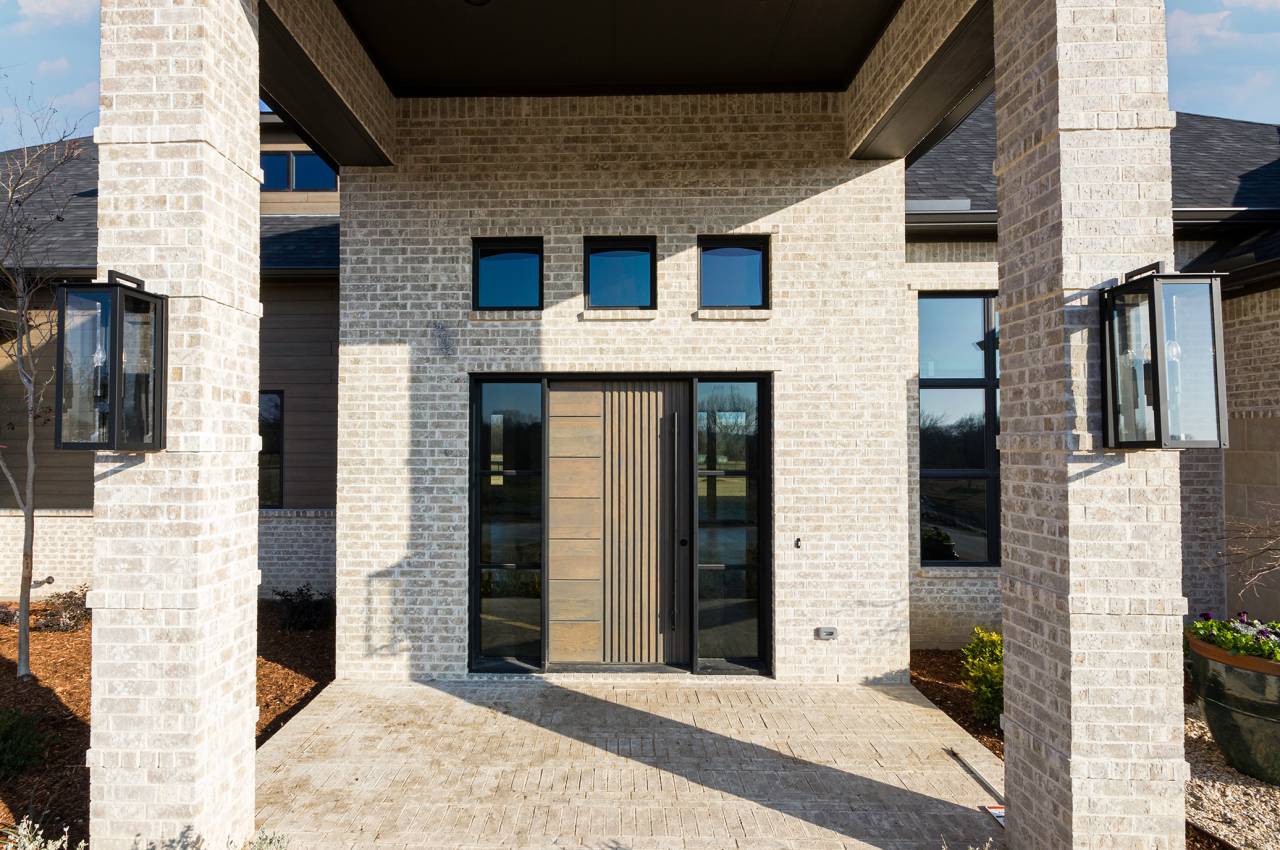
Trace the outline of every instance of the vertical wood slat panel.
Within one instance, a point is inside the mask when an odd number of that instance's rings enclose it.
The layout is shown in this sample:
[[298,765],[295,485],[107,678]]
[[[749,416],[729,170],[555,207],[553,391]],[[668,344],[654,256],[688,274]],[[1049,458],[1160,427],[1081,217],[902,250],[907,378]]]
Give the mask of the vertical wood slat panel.
[[[677,498],[675,463],[679,460],[671,443],[671,412],[685,406],[683,386],[666,382],[633,381],[606,383],[604,411],[605,581],[605,659],[606,663],[645,664],[687,660],[687,629],[669,622],[670,595],[676,575],[672,551],[673,536],[679,532],[672,524],[673,499]],[[687,614],[681,590],[681,616]]]

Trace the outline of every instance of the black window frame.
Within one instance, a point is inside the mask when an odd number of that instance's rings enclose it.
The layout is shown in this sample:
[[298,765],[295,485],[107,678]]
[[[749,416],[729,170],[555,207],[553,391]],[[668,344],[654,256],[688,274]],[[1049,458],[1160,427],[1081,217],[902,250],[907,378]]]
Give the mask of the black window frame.
[[[545,529],[548,511],[548,396],[546,375],[508,374],[472,374],[469,381],[468,494],[468,668],[470,672],[501,673],[528,673],[546,670],[548,651],[547,607],[548,603],[548,555]],[[539,386],[541,425],[542,430],[538,469],[503,470],[503,476],[538,476],[540,480],[539,505],[541,534],[540,562],[536,565],[527,563],[511,564],[487,564],[481,558],[481,479],[493,471],[482,468],[481,433],[482,387],[494,384],[526,384]],[[482,654],[481,615],[481,574],[487,568],[537,571],[540,576],[540,656],[536,659],[513,657],[487,656]]]
[[[769,234],[743,234],[739,235],[701,235],[697,237],[698,269],[698,309],[766,310],[771,309],[770,238]],[[706,249],[724,248],[741,247],[758,248],[761,252],[761,304],[757,306],[753,305],[704,305],[703,300],[703,253]]]
[[[283,509],[285,505],[285,487],[286,483],[285,470],[285,391],[281,389],[259,389],[259,410],[261,410],[261,401],[263,396],[272,395],[279,397],[280,423],[279,477],[280,481],[279,492],[279,504],[263,505],[261,499],[261,485],[259,485],[259,509]],[[259,454],[258,473],[260,479],[262,474],[261,457],[265,452],[260,447]]]
[[[926,378],[918,375],[917,416],[916,422],[918,479],[920,483],[917,504],[918,520],[916,530],[921,566],[954,568],[999,567],[1001,560],[1001,534],[999,454],[996,445],[999,429],[998,319],[995,300],[997,292],[979,290],[927,293],[918,296],[917,316],[921,302],[928,300],[983,299],[983,378]],[[987,558],[981,561],[961,560],[930,560],[923,557],[923,485],[926,480],[957,480],[979,479],[987,481],[986,507],[987,523]],[[928,469],[924,466],[919,431],[924,389],[980,389],[984,391],[985,426],[984,437],[984,468],[946,468]]]
[[337,169],[330,167],[334,172],[334,189],[296,189],[296,180],[295,157],[301,155],[311,155],[328,165],[324,158],[313,151],[285,151],[265,150],[260,152],[260,168],[262,158],[270,156],[282,156],[287,158],[287,185],[283,188],[276,188],[268,187],[264,182],[261,188],[261,192],[276,193],[309,192],[314,193],[326,193],[338,191],[339,176]]
[[[583,286],[585,310],[649,310],[656,311],[658,307],[657,261],[657,236],[586,236],[583,240]],[[590,260],[593,253],[614,250],[635,250],[640,248],[648,250],[650,260],[650,279],[649,306],[632,305],[595,305],[591,304]]]
[[[471,278],[472,294],[471,305],[473,311],[479,312],[543,310],[545,305],[545,265],[544,240],[542,236],[531,236],[527,237],[472,237],[472,273]],[[498,252],[515,251],[527,252],[535,250],[538,258],[538,285],[536,306],[520,305],[480,306],[480,260],[483,252],[488,251]]]

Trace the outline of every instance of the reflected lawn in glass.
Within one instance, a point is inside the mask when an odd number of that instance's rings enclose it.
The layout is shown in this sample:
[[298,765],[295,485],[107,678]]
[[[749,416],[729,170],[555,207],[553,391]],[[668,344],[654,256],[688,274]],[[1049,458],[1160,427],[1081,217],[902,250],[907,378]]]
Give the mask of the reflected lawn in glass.
[[987,492],[988,482],[984,479],[922,479],[921,484],[921,521],[922,559],[928,561],[988,562],[990,556],[988,540],[987,513]]
[[759,599],[758,570],[753,569],[699,569],[698,651],[701,658],[757,658],[759,654]]
[[537,659],[541,658],[541,571],[534,569],[482,569],[480,581],[480,654],[484,657]]

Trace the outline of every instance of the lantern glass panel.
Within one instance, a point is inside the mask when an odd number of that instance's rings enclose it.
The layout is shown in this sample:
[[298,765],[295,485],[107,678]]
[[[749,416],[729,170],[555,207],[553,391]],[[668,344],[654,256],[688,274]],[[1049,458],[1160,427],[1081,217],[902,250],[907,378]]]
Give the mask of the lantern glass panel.
[[1208,281],[1165,283],[1160,288],[1163,311],[1164,354],[1163,368],[1167,386],[1167,438],[1172,441],[1220,441],[1219,429],[1212,288]]
[[63,441],[73,443],[106,443],[110,438],[111,407],[110,342],[110,294],[103,292],[83,292],[69,291],[66,296],[63,336],[63,397],[61,431]]
[[1114,355],[1113,403],[1115,408],[1116,440],[1121,443],[1154,441],[1157,437],[1155,416],[1156,386],[1152,360],[1152,342],[1150,326],[1150,294],[1141,291],[1115,294],[1112,304],[1112,348]]
[[156,419],[155,365],[157,306],[153,301],[124,294],[122,325],[122,387],[121,446],[130,447],[148,446],[154,443]]

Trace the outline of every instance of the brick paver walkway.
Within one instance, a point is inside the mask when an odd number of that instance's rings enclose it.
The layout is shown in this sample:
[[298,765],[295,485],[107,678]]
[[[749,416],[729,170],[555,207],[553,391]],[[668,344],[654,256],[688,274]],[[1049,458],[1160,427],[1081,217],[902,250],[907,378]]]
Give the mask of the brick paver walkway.
[[589,848],[593,850],[718,850],[722,848],[940,850],[944,838],[953,850],[982,845],[991,836],[999,848],[1001,830],[980,806],[996,802],[943,748],[953,747],[990,782],[1000,788],[1002,767],[995,758],[910,687],[803,686],[752,679],[667,677],[641,679],[566,677],[534,682],[451,682],[399,686],[332,684],[259,751],[258,760],[258,819],[260,827],[285,834],[299,850],[339,848]]

